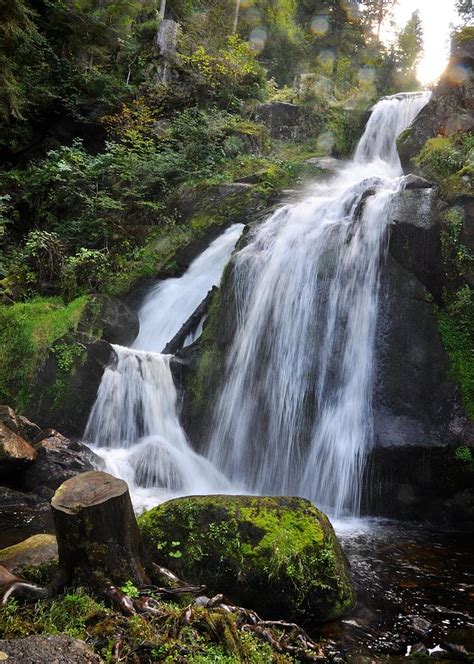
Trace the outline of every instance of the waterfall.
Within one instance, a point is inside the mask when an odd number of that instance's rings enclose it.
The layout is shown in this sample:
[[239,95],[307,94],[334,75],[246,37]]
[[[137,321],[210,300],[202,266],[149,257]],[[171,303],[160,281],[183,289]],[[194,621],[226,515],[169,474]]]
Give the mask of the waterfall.
[[255,231],[249,243],[236,256],[233,274],[238,326],[228,358],[224,384],[216,406],[213,430],[207,454],[209,460],[234,483],[243,484],[250,492],[303,495],[336,515],[359,512],[360,478],[366,455],[373,443],[372,400],[374,366],[374,336],[377,317],[380,267],[387,246],[391,199],[404,185],[395,143],[396,137],[411,121],[430,97],[425,92],[394,96],[380,101],[375,107],[353,159],[333,181],[315,186],[303,201],[279,209]]
[[[210,462],[193,451],[179,422],[176,391],[171,372],[172,356],[159,353],[203,300],[212,286],[218,285],[224,268],[243,229],[243,224],[234,224],[217,238],[191,265],[181,278],[167,280],[152,288],[139,312],[140,333],[131,349],[115,345],[116,363],[106,368],[83,437],[103,460],[107,471],[128,481],[134,504],[138,509],[149,507],[172,496],[230,491],[230,483]],[[193,340],[201,333],[201,322],[191,336]]]
[[171,278],[159,283],[150,290],[139,312],[140,326],[140,332],[134,343],[134,347],[142,350],[161,352],[202,301],[212,286],[219,284],[222,273],[227,262],[244,227],[243,224],[234,224],[218,237],[190,266],[181,278]]
[[[329,181],[314,185],[300,202],[283,206],[255,229],[245,247],[236,254],[232,273],[237,329],[227,360],[222,389],[218,396],[206,458],[194,452],[179,422],[176,391],[171,372],[172,356],[160,353],[218,281],[242,231],[242,224],[231,227],[194,261],[182,278],[162,281],[149,292],[139,313],[140,333],[132,349],[115,346],[117,365],[106,368],[84,437],[104,460],[108,471],[128,481],[136,507],[147,507],[173,495],[238,491],[306,496],[334,515],[359,512],[360,478],[366,456],[373,442],[372,403],[374,364],[374,340],[378,307],[380,267],[388,244],[391,200],[404,185],[395,139],[428,101],[429,93],[412,93],[385,98],[376,104],[354,157]],[[191,343],[202,331],[202,320],[184,343]]]

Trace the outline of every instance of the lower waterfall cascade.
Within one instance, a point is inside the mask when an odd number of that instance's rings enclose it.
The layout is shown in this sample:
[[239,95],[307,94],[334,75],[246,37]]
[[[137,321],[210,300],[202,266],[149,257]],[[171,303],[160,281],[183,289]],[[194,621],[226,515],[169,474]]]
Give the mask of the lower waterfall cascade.
[[240,224],[229,229],[195,260],[181,279],[168,279],[151,289],[139,313],[140,333],[131,349],[115,346],[117,362],[106,369],[83,437],[103,459],[108,470],[128,482],[137,508],[146,507],[172,496],[196,493],[250,492],[260,494],[289,494],[307,497],[334,516],[359,513],[360,481],[365,459],[373,443],[372,404],[374,365],[374,340],[378,308],[380,267],[388,244],[391,202],[405,183],[396,149],[396,137],[408,126],[429,99],[429,93],[408,93],[386,98],[376,104],[352,161],[342,165],[333,179],[313,185],[299,202],[282,206],[255,229],[234,259],[233,274],[238,320],[222,386],[215,405],[214,421],[205,456],[195,453],[180,424],[177,409],[177,396],[170,368],[172,357],[160,353],[220,278],[243,228]]

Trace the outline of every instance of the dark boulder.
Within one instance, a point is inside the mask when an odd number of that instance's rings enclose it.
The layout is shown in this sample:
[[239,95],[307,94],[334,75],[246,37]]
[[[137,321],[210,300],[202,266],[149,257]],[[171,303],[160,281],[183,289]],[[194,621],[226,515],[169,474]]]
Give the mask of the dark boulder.
[[56,635],[52,636],[42,635],[37,635],[13,640],[0,640],[0,658],[13,664],[100,664],[104,661],[88,647],[84,642],[67,635]]
[[4,487],[0,487],[0,547],[6,547],[21,541],[34,534],[41,533],[54,533],[51,509],[48,501],[36,495],[23,493]]
[[423,179],[409,176],[406,188],[402,190],[392,199],[390,211],[391,225],[389,253],[401,266],[416,277],[436,299],[440,299],[444,278],[442,263],[437,189],[433,188]]
[[25,470],[22,475],[22,489],[33,492],[48,500],[52,497],[56,489],[66,480],[77,474],[92,470],[97,465],[101,465],[97,456],[85,445],[78,441],[70,440],[54,430],[48,429],[42,433],[42,438],[35,443],[35,448],[37,456],[35,463]]

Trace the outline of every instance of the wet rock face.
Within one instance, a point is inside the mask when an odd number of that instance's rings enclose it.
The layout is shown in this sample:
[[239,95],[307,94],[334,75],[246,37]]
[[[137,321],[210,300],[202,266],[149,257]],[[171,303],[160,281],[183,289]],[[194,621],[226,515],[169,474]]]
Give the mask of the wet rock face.
[[119,299],[109,295],[100,294],[93,297],[87,304],[78,327],[78,331],[88,334],[97,335],[111,344],[116,344],[126,346],[132,345],[139,332],[139,323],[137,314],[132,309]]
[[34,494],[28,494],[5,487],[0,487],[0,547],[5,547],[16,543],[33,534],[54,532],[51,510],[48,501]]
[[456,389],[449,379],[447,358],[439,337],[431,297],[425,287],[408,271],[403,268],[389,255],[384,270],[381,286],[381,293],[376,338],[376,380],[374,394],[375,435],[376,445],[384,447],[396,445],[442,445],[448,442],[449,424],[456,414]]
[[342,615],[353,606],[355,595],[348,564],[327,517],[308,501],[300,498],[235,496],[195,496],[169,501],[147,512],[138,519],[150,555],[156,562],[169,568],[192,583],[205,584],[208,592],[222,592],[237,604],[253,608],[263,616],[278,616],[296,619],[330,620]]
[[25,638],[10,640],[0,640],[0,658],[7,662],[29,664],[101,664],[102,659],[92,651],[88,647],[84,642],[65,635],[56,636],[30,636]]

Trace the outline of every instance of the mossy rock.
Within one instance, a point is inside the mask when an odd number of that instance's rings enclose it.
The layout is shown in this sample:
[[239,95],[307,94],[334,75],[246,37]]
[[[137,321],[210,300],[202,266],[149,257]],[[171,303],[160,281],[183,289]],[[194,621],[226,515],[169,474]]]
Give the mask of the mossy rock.
[[217,495],[179,498],[165,503],[143,514],[138,520],[149,555],[158,563],[170,568],[190,582],[207,585],[208,593],[222,592],[234,602],[254,609],[262,615],[275,618],[330,620],[345,614],[354,604],[355,594],[348,563],[328,518],[307,500],[293,497],[262,497]]
[[36,534],[16,544],[0,550],[0,564],[16,574],[25,575],[29,580],[38,581],[49,580],[57,566],[58,560],[58,552],[56,538],[53,534]]

